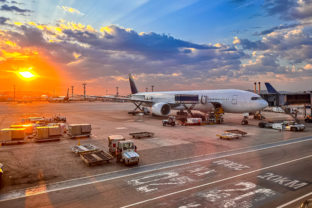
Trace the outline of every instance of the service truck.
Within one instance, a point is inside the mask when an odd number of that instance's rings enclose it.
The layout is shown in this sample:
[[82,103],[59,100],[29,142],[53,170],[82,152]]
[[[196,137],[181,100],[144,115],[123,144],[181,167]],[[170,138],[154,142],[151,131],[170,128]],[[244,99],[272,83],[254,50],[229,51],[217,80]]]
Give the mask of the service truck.
[[125,141],[125,138],[121,135],[112,135],[108,136],[108,143],[109,151],[112,155],[116,155],[117,148],[118,142],[123,141]]
[[273,123],[272,128],[275,129],[281,130],[294,131],[303,131],[305,129],[305,125],[296,123],[297,122],[291,121],[285,121],[281,123]]
[[116,158],[117,162],[121,162],[125,164],[126,165],[134,164],[138,164],[139,162],[139,155],[136,151],[137,148],[131,140],[127,140],[125,141],[119,141],[117,145]]

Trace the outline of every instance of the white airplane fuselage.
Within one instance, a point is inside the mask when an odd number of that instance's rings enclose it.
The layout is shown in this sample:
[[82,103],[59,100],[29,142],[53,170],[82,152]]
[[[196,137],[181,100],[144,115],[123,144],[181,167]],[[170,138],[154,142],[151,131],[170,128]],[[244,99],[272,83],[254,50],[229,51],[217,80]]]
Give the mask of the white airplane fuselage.
[[[144,92],[132,94],[131,97],[133,99],[146,100],[151,101],[152,104],[163,103],[168,103],[170,104],[175,103],[175,96],[180,94],[187,95],[198,95],[198,102],[192,109],[200,111],[206,113],[210,111],[214,108],[214,103],[220,103],[225,112],[230,113],[246,113],[259,111],[263,109],[268,106],[268,103],[257,94],[248,91],[233,89],[225,89],[223,90],[205,90],[183,91],[176,91],[154,92]],[[179,110],[183,110],[186,108],[182,105],[177,105],[171,109]],[[152,105],[145,103],[142,105],[150,106]]]

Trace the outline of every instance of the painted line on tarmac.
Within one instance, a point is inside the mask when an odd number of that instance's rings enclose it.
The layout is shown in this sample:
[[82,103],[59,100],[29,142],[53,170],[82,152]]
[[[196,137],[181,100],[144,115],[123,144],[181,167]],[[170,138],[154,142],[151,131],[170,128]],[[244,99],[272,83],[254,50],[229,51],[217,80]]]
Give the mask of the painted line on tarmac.
[[221,182],[227,181],[228,180],[237,178],[243,176],[247,175],[264,170],[280,166],[288,164],[294,162],[306,159],[312,157],[312,155],[308,155],[310,156],[307,156],[299,158],[285,162],[269,166],[251,171],[233,176],[226,178],[203,184],[196,186],[188,188],[174,192],[156,197],[145,200],[131,204],[124,206],[120,207],[122,208],[126,208],[131,207],[138,205],[139,205],[152,201],[174,195],[188,191],[196,189],[207,186]]
[[312,192],[311,192],[307,194],[297,198],[293,200],[279,206],[276,208],[283,208],[292,204],[302,199],[311,195],[312,195]]
[[202,162],[232,156],[265,150],[278,147],[299,143],[310,141],[312,140],[312,137],[304,137],[300,138],[277,142],[273,143],[258,145],[250,147],[215,153],[185,158],[169,161],[141,166],[134,168],[122,170],[115,171],[89,176],[67,180],[49,184],[37,186],[19,190],[14,191],[4,194],[0,195],[0,202],[5,201],[16,199],[58,191],[74,188],[117,179],[136,175],[165,169],[170,168]]

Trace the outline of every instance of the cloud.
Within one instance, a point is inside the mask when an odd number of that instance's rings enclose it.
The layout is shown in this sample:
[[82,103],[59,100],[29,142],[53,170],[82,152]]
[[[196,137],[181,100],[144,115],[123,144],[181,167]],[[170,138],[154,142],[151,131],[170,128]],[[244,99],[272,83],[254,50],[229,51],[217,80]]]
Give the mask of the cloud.
[[292,28],[296,27],[302,24],[295,23],[293,24],[288,24],[276,26],[262,31],[258,33],[255,33],[255,35],[266,35],[275,31],[280,30]]
[[0,10],[10,12],[16,12],[20,14],[26,14],[31,12],[31,10],[26,9],[22,9],[16,6],[9,6],[6,4],[5,4],[1,6],[0,9]]
[[312,70],[312,64],[306,64],[304,67],[305,70]]
[[291,0],[266,0],[264,4],[264,7],[268,14],[269,15],[278,15],[281,19],[292,20],[296,19],[297,20],[302,20],[309,19],[312,15],[312,1],[310,0],[297,0],[299,1]]
[[77,9],[65,6],[57,6],[62,9],[66,12],[73,14],[84,15],[83,13],[78,10]]
[[10,19],[5,17],[0,17],[0,25],[6,25],[8,20]]
[[[264,34],[260,40],[250,40],[246,38],[234,37],[233,44],[218,43],[214,44],[200,44],[183,40],[168,35],[153,33],[140,32],[114,25],[103,26],[99,31],[90,26],[72,22],[61,21],[54,25],[48,25],[31,22],[18,26],[14,29],[5,33],[7,39],[12,40],[17,46],[26,50],[30,48],[34,49],[57,64],[62,71],[67,71],[74,80],[87,81],[94,84],[103,85],[112,84],[116,87],[116,82],[122,82],[130,72],[137,74],[140,78],[139,85],[148,86],[153,82],[162,83],[164,87],[168,83],[173,83],[171,87],[178,89],[187,86],[194,88],[207,88],[207,82],[213,89],[219,80],[229,84],[232,79],[247,81],[255,76],[273,73],[286,77],[296,73],[292,76],[311,76],[310,64],[312,60],[312,41],[308,32],[304,30],[302,25],[290,27],[278,28],[269,33]],[[295,64],[295,73],[293,66]]]

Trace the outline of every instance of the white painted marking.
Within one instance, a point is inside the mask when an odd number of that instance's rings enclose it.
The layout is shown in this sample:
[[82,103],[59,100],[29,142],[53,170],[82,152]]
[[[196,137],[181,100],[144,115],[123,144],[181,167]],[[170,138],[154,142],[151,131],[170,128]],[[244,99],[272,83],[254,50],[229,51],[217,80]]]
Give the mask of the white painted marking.
[[289,179],[289,178],[283,176],[268,172],[263,175],[256,176],[259,178],[269,181],[273,182],[286,187],[289,188],[296,190],[305,186],[309,184],[306,182],[302,182],[298,180]]
[[114,129],[121,130],[128,129],[125,127],[117,127]]
[[[105,173],[88,176],[66,180],[54,183],[48,184],[46,185],[51,186],[55,186],[52,188],[48,188],[44,191],[39,192],[35,192],[30,195],[26,195],[25,192],[39,187],[41,186],[32,187],[25,189],[18,190],[5,194],[0,195],[0,202],[5,201],[37,195],[58,191],[74,188],[78,187],[117,179],[131,176],[159,170],[181,166],[189,164],[197,163],[206,161],[216,159],[238,155],[270,149],[278,147],[310,141],[312,140],[312,137],[307,138],[309,139],[301,138],[305,140],[293,141],[289,141],[289,143],[283,143],[277,142],[266,144],[257,145],[245,148],[241,148],[228,151],[224,151],[185,158],[184,158],[146,165],[141,166],[137,168],[141,168],[148,167],[158,165],[186,160],[194,159],[199,157],[203,157],[218,154],[226,154],[221,156],[217,156],[213,157],[190,162],[187,161],[183,163],[175,165],[168,165],[157,169],[157,170],[153,169],[139,172],[125,175],[118,176],[106,179],[95,179],[95,177],[99,177],[122,172],[126,170],[121,170]],[[73,185],[65,184],[68,183],[75,182],[76,181],[80,183]],[[232,151],[243,151],[229,154],[225,153]],[[258,148],[264,145],[273,145],[268,147]],[[87,180],[89,179],[92,181],[81,181],[83,180]],[[292,140],[297,140],[296,138]]]
[[178,191],[163,195],[145,200],[131,204],[123,206],[122,208],[132,207],[138,205],[146,203],[152,201],[170,196],[188,191],[196,189],[207,186],[213,184],[225,181],[243,176],[247,175],[264,170],[280,166],[294,162],[301,160],[307,159],[312,157],[312,155],[308,155],[310,156],[307,156],[299,158],[285,162],[269,166],[251,171],[233,176],[226,178],[225,178],[211,182],[196,186],[180,190],[181,191]]
[[200,207],[201,205],[202,204],[190,203],[189,204],[183,205],[178,208],[189,208]]
[[[213,204],[206,204],[202,206],[209,207],[223,207],[228,208],[233,207],[248,208],[252,207],[253,203],[265,200],[266,198],[274,196],[276,194],[273,190],[260,187],[255,184],[251,182],[240,182],[236,184],[235,183],[234,188],[228,189],[215,189],[204,192],[200,192],[200,193],[195,195],[206,199],[204,200]],[[199,200],[200,201],[204,201],[200,199],[194,199],[197,200],[194,203]]]
[[304,195],[300,197],[294,199],[288,202],[277,207],[278,208],[283,208],[292,204],[300,200],[310,196],[311,194],[312,196],[312,192],[309,193]]
[[224,159],[222,160],[215,161],[213,162],[214,164],[223,165],[225,167],[235,170],[241,170],[251,168],[248,166],[237,163],[234,162],[229,160]]
[[179,185],[186,184],[184,183],[192,182],[193,180],[186,176],[180,176],[179,173],[175,172],[161,172],[163,173],[152,174],[138,179],[134,179],[129,181],[128,182],[129,185],[138,186],[140,186],[135,189],[140,192],[145,192],[145,193],[154,191],[158,190],[158,186]]

